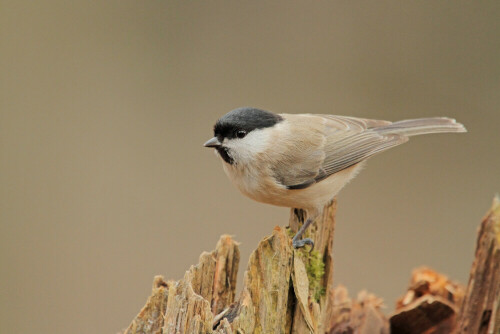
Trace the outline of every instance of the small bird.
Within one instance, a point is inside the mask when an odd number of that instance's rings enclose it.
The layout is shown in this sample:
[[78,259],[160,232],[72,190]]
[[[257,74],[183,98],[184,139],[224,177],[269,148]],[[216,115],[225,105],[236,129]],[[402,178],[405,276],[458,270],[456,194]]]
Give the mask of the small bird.
[[321,213],[324,206],[359,172],[366,160],[372,156],[408,141],[411,136],[433,133],[466,132],[465,127],[453,119],[440,117],[405,120],[394,122],[333,115],[311,114],[277,114],[255,108],[245,107],[233,110],[221,117],[214,126],[214,137],[207,141],[203,146],[215,149],[216,154],[222,159],[223,169],[234,185],[245,195],[259,202],[280,206],[305,210],[307,219],[292,240],[294,248],[299,248],[309,245],[313,248],[315,243],[309,238],[301,239],[306,229]]

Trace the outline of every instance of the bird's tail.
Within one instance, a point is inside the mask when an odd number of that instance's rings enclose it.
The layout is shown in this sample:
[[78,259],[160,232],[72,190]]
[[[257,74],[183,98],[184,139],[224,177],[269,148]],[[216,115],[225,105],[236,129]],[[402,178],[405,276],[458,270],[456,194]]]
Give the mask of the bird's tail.
[[457,123],[455,119],[440,117],[436,117],[434,118],[426,118],[406,120],[396,122],[380,127],[374,128],[375,131],[384,134],[397,134],[405,136],[410,136],[434,133],[456,133],[467,132],[466,128],[461,123]]

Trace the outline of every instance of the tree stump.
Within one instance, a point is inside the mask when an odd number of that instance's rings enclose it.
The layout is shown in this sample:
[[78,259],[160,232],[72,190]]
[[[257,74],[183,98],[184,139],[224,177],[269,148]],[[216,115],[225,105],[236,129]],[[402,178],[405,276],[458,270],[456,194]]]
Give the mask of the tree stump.
[[464,298],[465,289],[461,284],[451,281],[446,276],[426,267],[421,267],[413,271],[408,291],[397,301],[395,313],[390,317],[391,333],[408,334],[431,333],[451,333],[455,330],[456,316]]
[[475,259],[473,263],[464,302],[460,314],[458,322],[458,333],[500,334],[500,199],[495,197],[492,207],[483,219],[479,229],[476,247]]
[[235,298],[236,277],[240,258],[238,245],[230,236],[222,235],[214,251],[202,253],[198,265],[191,267],[182,279],[175,281],[166,281],[161,275],[154,278],[152,293],[144,307],[124,332],[128,334],[137,333],[213,333],[217,334],[280,333],[378,334],[399,333],[476,333],[500,334],[500,202],[496,199],[492,208],[483,221],[479,233],[476,254],[467,291],[443,275],[426,268],[421,268],[414,271],[409,289],[398,302],[396,311],[388,320],[381,311],[383,300],[362,290],[356,299],[351,299],[343,286],[333,287],[333,262],[332,252],[336,205],[335,201],[325,206],[324,213],[311,226],[305,235],[315,240],[315,249],[309,253],[309,249],[293,250],[291,238],[305,220],[302,210],[291,210],[289,226],[285,228],[275,227],[272,234],[261,241],[250,257],[244,277],[244,284],[239,297]]

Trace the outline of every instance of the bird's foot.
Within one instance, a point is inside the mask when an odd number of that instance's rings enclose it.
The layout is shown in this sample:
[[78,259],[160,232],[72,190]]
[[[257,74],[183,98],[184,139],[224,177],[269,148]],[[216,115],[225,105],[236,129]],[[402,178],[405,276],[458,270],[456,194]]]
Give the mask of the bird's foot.
[[310,251],[308,252],[312,252],[314,248],[314,244],[313,240],[309,238],[305,238],[300,240],[295,240],[295,237],[294,240],[292,240],[293,247],[296,249],[302,248],[306,245],[310,245],[311,247]]

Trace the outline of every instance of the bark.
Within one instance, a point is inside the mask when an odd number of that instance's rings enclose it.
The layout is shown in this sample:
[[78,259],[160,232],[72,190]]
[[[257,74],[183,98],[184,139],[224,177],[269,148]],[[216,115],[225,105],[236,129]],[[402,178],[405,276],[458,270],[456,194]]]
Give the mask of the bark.
[[395,313],[390,317],[391,333],[406,334],[431,333],[452,333],[455,327],[456,317],[464,296],[464,287],[460,284],[450,280],[446,276],[426,267],[422,267],[413,271],[408,291],[397,301]]
[[244,279],[244,285],[238,299],[234,301],[235,285],[239,259],[238,245],[228,236],[223,236],[213,252],[201,254],[200,263],[187,271],[183,279],[176,281],[166,281],[161,277],[155,278],[152,294],[145,306],[124,333],[309,333],[329,332],[334,325],[331,320],[335,294],[333,287],[333,261],[332,252],[336,203],[332,202],[325,207],[323,215],[311,226],[305,236],[315,240],[315,248],[311,253],[308,248],[300,250],[294,250],[291,243],[291,238],[304,221],[304,213],[299,210],[292,210],[288,228],[276,227],[271,235],[263,239],[250,257]]
[[382,299],[375,296],[364,291],[360,292],[356,300],[351,299],[348,295],[347,289],[340,284],[332,293],[333,301],[329,316],[329,330],[325,333],[332,334],[345,334],[349,333],[366,334],[372,334],[376,333],[385,334],[389,333],[389,329],[388,322],[381,310],[384,307]]
[[239,257],[239,249],[237,243],[229,236],[225,235],[220,238],[215,250],[209,253],[204,252],[200,257],[199,264],[190,268],[182,279],[178,281],[166,281],[160,276],[155,277],[152,294],[143,308],[124,333],[211,333],[214,313],[217,313],[234,300]]
[[470,274],[469,281],[465,298],[460,314],[458,322],[458,333],[500,334],[500,221],[500,199],[496,197],[490,210],[483,219],[479,229],[476,247],[475,257]]
[[493,207],[484,219],[480,227],[474,264],[466,292],[461,285],[450,280],[445,276],[425,267],[414,270],[408,290],[397,303],[396,310],[388,320],[384,315],[382,300],[362,290],[355,299],[351,299],[343,286],[333,287],[333,260],[332,253],[336,205],[334,201],[325,207],[323,215],[311,226],[305,235],[315,241],[314,251],[309,252],[309,247],[299,250],[293,250],[291,238],[304,221],[304,212],[292,209],[288,228],[275,227],[272,234],[261,241],[250,257],[244,277],[244,284],[239,296],[235,299],[235,289],[239,258],[238,244],[227,234],[221,237],[214,251],[201,254],[198,265],[191,267],[182,279],[175,281],[166,281],[160,275],[154,278],[152,293],[145,305],[124,333],[210,333],[225,334],[248,333],[327,333],[332,334],[443,333],[483,333],[500,334],[499,296],[500,292],[500,202],[495,200]]

